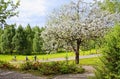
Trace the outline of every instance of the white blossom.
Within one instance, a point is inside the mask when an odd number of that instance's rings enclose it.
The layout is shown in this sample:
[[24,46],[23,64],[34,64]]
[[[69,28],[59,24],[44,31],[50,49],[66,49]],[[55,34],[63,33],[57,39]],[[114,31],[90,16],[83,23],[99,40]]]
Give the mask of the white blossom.
[[[47,44],[51,43],[56,42],[57,45],[59,41],[62,45],[62,41],[64,41],[64,44],[71,43],[69,44],[74,46],[72,47],[76,47],[77,44],[76,43],[77,40],[80,40],[81,42],[87,39],[88,40],[93,39],[97,37],[103,36],[106,32],[106,28],[111,27],[116,23],[114,22],[120,22],[120,14],[116,13],[112,14],[107,11],[104,11],[100,9],[97,3],[93,3],[92,7],[91,4],[80,2],[78,0],[78,3],[73,2],[68,5],[63,6],[63,7],[58,10],[54,11],[50,16],[48,20],[47,26],[45,30],[45,31],[42,32],[42,36],[44,40],[46,43]],[[83,7],[80,6],[80,5],[87,5]],[[79,5],[77,4],[79,3]]]

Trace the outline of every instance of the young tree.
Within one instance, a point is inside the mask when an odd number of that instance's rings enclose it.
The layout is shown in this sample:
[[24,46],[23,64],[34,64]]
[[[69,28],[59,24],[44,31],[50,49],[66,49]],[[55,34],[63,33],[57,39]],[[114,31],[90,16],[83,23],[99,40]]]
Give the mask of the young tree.
[[16,52],[20,54],[25,54],[26,48],[26,41],[27,43],[26,39],[25,32],[22,26],[20,24],[16,31],[16,33],[12,40],[12,44],[14,45],[14,50],[18,51]]
[[19,1],[15,3],[14,4],[13,0],[0,0],[0,27],[2,27],[6,24],[6,20],[18,14],[18,11],[15,10],[17,9],[19,5]]
[[26,52],[27,54],[31,54],[32,52],[32,50],[33,38],[34,37],[33,32],[29,24],[28,24],[25,30],[26,34],[26,41],[27,41],[26,45],[27,47]]
[[120,15],[116,14],[110,14],[110,13],[106,11],[102,11],[98,6],[97,2],[89,4],[80,0],[76,1],[78,2],[72,2],[69,4],[64,6],[58,10],[55,11],[50,15],[47,26],[44,32],[42,32],[43,39],[45,42],[44,37],[47,37],[52,36],[52,38],[58,40],[58,39],[63,40],[71,46],[75,53],[75,60],[77,65],[79,62],[79,52],[80,46],[85,39],[89,40],[94,39],[98,37],[103,36],[105,33],[107,28],[109,28],[106,26],[110,26],[114,25],[114,20],[116,19],[120,19]]
[[15,34],[15,25],[9,25],[9,27],[6,27],[4,30],[4,32],[1,36],[1,48],[3,53],[8,53],[12,54],[13,47],[12,43],[12,39]]

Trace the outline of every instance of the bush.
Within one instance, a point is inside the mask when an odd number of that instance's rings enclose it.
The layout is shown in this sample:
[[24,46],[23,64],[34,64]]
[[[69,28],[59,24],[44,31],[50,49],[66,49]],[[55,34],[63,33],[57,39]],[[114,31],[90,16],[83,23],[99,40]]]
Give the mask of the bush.
[[22,70],[31,70],[33,65],[32,66],[32,62],[28,61],[27,62],[23,64],[22,63],[20,67],[21,69]]
[[41,65],[40,65],[38,70],[39,70],[41,74],[45,75],[58,74],[59,72],[59,63],[57,62],[49,62],[45,63],[41,63]]
[[35,70],[40,72],[40,74],[45,75],[61,74],[76,73],[83,73],[84,71],[84,69],[80,67],[75,64],[67,64],[64,62],[42,62],[44,63],[36,62],[27,62],[23,64],[19,67],[23,70]]
[[15,67],[9,63],[4,61],[1,61],[0,59],[0,68],[3,69],[15,69]]

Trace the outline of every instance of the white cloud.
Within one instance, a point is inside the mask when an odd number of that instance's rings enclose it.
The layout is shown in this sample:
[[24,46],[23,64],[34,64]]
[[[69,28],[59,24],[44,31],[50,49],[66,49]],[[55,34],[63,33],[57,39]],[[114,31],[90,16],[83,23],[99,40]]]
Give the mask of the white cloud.
[[14,23],[18,24],[19,25],[20,24],[24,26],[28,24],[28,23],[32,24],[31,23],[33,24],[33,21],[35,25],[35,22],[37,24],[41,24],[37,22],[36,22],[36,18],[43,16],[47,15],[46,14],[47,8],[46,4],[46,0],[20,0],[20,5],[18,9],[19,13],[19,17],[14,17],[8,20],[8,22],[9,24]]
[[25,15],[29,16],[34,15],[38,15],[42,16],[45,15],[46,11],[46,9],[45,2],[46,4],[45,0],[21,0],[19,10],[20,8],[20,15],[24,14]]

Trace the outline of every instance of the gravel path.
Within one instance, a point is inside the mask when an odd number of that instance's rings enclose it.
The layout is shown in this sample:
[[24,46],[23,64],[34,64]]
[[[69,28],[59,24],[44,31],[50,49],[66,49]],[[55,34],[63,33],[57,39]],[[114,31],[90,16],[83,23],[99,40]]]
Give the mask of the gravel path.
[[[39,62],[45,62],[58,61],[63,61],[67,59],[63,58],[51,58],[53,59],[43,60],[39,60]],[[89,58],[98,57],[101,55],[99,54],[95,54],[91,55],[81,56],[79,56],[79,59]],[[75,60],[75,57],[68,57],[68,60]]]
[[50,78],[51,77],[43,77],[35,76],[31,74],[22,73],[20,72],[12,71],[0,70],[0,79],[87,79],[88,76],[94,76],[93,72],[94,68],[90,66],[83,66],[84,69],[85,67],[86,72],[83,74],[70,74],[60,75],[54,76]]
[[0,79],[47,79],[44,77],[40,77],[29,74],[26,74],[18,72],[12,71],[0,70]]

